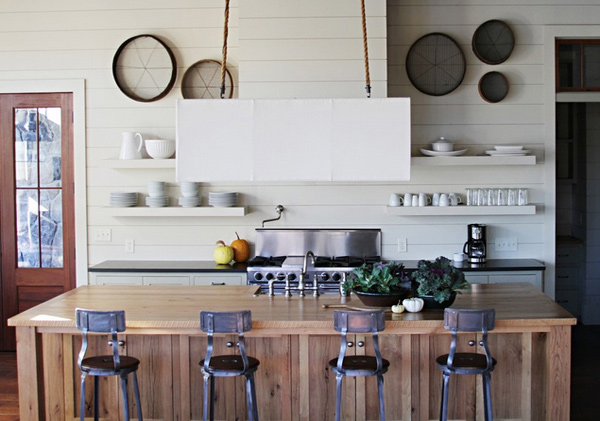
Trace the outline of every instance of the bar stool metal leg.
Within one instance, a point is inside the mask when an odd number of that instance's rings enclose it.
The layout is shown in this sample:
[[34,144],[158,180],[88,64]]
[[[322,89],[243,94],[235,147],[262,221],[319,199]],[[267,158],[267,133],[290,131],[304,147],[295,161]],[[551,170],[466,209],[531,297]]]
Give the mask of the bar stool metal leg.
[[252,413],[254,418],[253,421],[259,421],[258,416],[257,400],[256,395],[256,389],[254,377],[253,372],[250,377],[251,386],[252,394],[253,409]]
[[137,412],[138,420],[142,421],[143,420],[139,390],[136,372],[134,371],[133,373],[134,391],[137,408]]
[[124,417],[125,421],[130,421],[129,410],[127,391],[127,375],[122,375],[120,376],[121,380],[121,384],[123,401],[123,407]]
[[382,374],[378,374],[380,375],[377,375],[378,387],[379,407],[380,417],[380,421],[385,421],[385,408],[384,404],[383,387],[384,379]]
[[336,402],[335,419],[336,421],[340,421],[341,404],[342,384],[343,374],[339,373],[336,376]]
[[209,388],[209,374],[204,374],[204,380],[203,401],[203,420],[207,420],[208,418],[208,410]]
[[94,376],[94,419],[95,421],[99,420],[99,378],[98,376]]
[[80,396],[80,421],[84,421],[85,413],[85,381],[87,374],[83,371],[81,375]]
[[440,417],[440,421],[447,421],[448,401],[449,385],[450,375],[444,372],[443,376],[442,393],[441,400]]
[[484,397],[485,421],[492,421],[492,410],[491,387],[491,373],[487,372],[482,374]]

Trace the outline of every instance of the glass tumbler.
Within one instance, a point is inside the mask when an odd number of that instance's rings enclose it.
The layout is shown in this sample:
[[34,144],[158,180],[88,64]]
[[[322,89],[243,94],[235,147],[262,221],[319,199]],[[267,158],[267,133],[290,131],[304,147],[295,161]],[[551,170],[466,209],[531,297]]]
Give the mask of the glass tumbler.
[[518,202],[517,202],[519,206],[523,206],[528,205],[529,200],[528,197],[528,190],[525,188],[521,188],[519,189],[518,190]]

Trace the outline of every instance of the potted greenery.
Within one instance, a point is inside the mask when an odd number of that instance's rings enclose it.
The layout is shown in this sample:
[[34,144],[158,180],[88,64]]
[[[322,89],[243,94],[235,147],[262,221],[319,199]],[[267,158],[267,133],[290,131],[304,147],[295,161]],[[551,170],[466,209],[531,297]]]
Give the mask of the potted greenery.
[[449,306],[454,302],[456,295],[460,290],[467,289],[469,285],[465,278],[464,273],[453,265],[449,259],[441,255],[433,261],[419,260],[417,268],[411,275],[411,279],[416,282],[417,286],[416,292],[425,302],[425,308],[444,308]]
[[356,294],[363,303],[368,306],[379,306],[381,307],[394,305],[411,294],[411,282],[409,276],[405,273],[403,264],[396,262],[378,262],[370,264],[364,264],[349,273],[343,285],[344,290],[348,295],[351,291]]

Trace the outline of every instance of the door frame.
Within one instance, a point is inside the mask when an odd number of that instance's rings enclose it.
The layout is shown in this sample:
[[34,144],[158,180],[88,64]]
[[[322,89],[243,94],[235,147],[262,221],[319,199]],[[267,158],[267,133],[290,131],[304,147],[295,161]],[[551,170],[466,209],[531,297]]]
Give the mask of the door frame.
[[15,94],[66,92],[73,94],[73,170],[75,194],[74,198],[75,226],[75,268],[76,286],[86,285],[88,281],[88,255],[87,212],[86,145],[85,98],[85,79],[80,79],[64,80],[34,80],[12,81],[0,81],[0,93]]

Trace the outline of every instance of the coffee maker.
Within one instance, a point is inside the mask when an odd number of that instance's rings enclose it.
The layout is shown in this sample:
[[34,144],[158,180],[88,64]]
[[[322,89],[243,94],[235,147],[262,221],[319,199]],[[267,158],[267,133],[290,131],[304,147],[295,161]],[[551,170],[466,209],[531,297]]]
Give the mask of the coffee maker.
[[467,256],[470,263],[484,263],[486,260],[486,225],[480,224],[468,224],[468,239],[463,248],[463,251]]

